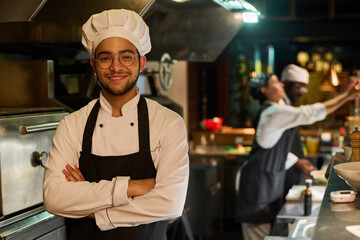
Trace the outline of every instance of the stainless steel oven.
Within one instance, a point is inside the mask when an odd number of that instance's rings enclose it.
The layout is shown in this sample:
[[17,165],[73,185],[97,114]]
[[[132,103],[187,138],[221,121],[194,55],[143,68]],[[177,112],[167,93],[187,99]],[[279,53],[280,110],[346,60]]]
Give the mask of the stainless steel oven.
[[65,239],[65,231],[64,220],[45,211],[43,204],[42,186],[43,182],[44,167],[43,166],[50,148],[55,130],[59,122],[67,113],[60,108],[27,108],[25,109],[0,109],[0,239]]

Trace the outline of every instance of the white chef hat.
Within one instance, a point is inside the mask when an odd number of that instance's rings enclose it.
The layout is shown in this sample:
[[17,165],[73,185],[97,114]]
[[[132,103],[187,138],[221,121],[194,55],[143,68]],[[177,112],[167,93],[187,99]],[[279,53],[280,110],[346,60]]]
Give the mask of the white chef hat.
[[114,9],[101,12],[101,13],[92,15],[82,27],[82,43],[89,53],[91,57],[94,57],[96,48],[101,41],[107,38],[114,37],[120,37],[128,40],[136,47],[140,54],[142,56],[151,51],[151,45],[149,33],[149,28],[140,16],[136,12],[123,9]]
[[304,68],[298,66],[294,64],[289,64],[282,70],[281,77],[281,82],[289,81],[292,82],[298,82],[306,84],[308,84],[309,80],[309,75],[308,71]]

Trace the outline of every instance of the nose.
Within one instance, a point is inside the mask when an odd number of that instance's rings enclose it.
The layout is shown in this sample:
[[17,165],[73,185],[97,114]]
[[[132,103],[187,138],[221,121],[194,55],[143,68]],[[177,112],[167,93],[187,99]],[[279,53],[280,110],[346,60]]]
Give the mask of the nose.
[[113,58],[112,64],[111,65],[109,69],[115,71],[115,72],[119,71],[119,70],[124,68],[124,65],[122,65],[118,58]]

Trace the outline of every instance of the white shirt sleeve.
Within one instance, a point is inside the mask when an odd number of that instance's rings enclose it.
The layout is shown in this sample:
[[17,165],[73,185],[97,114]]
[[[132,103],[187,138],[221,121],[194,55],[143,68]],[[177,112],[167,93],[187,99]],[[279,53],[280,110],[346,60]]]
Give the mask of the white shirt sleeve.
[[298,158],[296,155],[290,152],[289,151],[286,162],[285,163],[285,169],[288,170],[290,168],[297,162]]
[[317,121],[325,119],[326,115],[326,110],[325,106],[321,103],[317,103],[310,105],[303,105],[299,107],[295,107],[288,105],[283,105],[274,103],[264,110],[261,114],[256,133],[256,139],[260,146],[264,148],[270,148],[274,146],[281,137],[284,131],[291,128],[302,125],[307,125],[312,124]]

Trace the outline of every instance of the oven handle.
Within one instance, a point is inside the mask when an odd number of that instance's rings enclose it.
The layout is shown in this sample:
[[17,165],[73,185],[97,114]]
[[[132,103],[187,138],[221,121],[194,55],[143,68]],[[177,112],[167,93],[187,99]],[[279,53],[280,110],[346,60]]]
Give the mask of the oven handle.
[[59,124],[59,122],[52,122],[50,123],[41,124],[35,125],[31,125],[27,126],[21,125],[19,128],[19,132],[22,136],[23,135],[30,133],[37,132],[41,131],[52,130],[56,129]]

